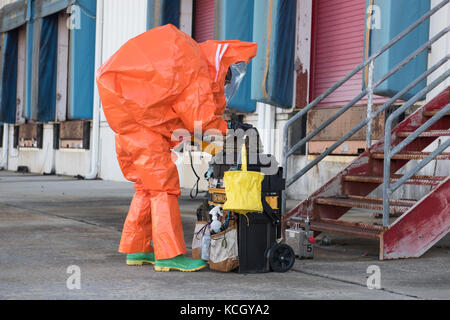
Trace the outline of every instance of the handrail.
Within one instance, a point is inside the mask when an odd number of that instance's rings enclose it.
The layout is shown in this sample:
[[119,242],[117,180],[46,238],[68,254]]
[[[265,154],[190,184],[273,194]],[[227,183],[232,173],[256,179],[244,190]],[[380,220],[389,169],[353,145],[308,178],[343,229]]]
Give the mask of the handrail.
[[[389,179],[384,181],[386,182],[383,185],[383,226],[388,228],[389,224],[389,199],[390,195],[420,170],[426,166],[430,162],[434,159],[441,153],[450,146],[450,138],[442,144],[421,161],[413,168],[402,176],[402,177],[393,184],[388,183]],[[450,109],[450,104],[445,107],[448,113]],[[440,115],[439,119],[440,118],[444,115]]]
[[[450,111],[450,104],[448,104],[432,117],[418,128],[410,135],[400,143],[391,149],[391,144],[392,138],[391,133],[393,121],[397,118],[406,110],[413,105],[413,103],[426,93],[422,90],[394,112],[390,115],[386,121],[385,126],[384,156],[383,187],[383,226],[387,227],[389,224],[389,196],[402,185],[418,171],[421,169],[449,146],[450,146],[450,139],[440,146],[408,172],[409,173],[403,175],[400,179],[393,184],[390,183],[391,167],[391,159],[431,126]],[[424,89],[431,87],[431,89],[435,87],[448,77],[450,76],[450,70],[448,70]],[[428,92],[432,90],[425,90]],[[434,155],[433,158],[429,156]],[[447,60],[449,56],[447,55]]]
[[[324,158],[337,148],[341,144],[347,140],[366,125],[367,125],[369,121],[377,116],[382,112],[388,108],[397,100],[422,81],[429,75],[447,62],[450,58],[450,56],[446,56],[433,66],[402,90],[384,104],[374,112],[373,112],[371,116],[363,120],[358,124],[354,127],[325,151],[315,159],[309,163],[300,171],[293,177],[286,181],[286,186],[291,186],[294,182],[308,171]],[[434,84],[430,84],[433,86],[428,90],[431,91],[436,85],[437,87],[438,83]],[[440,76],[437,80],[445,79],[445,76]]]
[[[416,57],[424,50],[447,33],[450,29],[449,27],[444,29],[403,60],[378,81],[374,86],[372,81],[369,86],[361,91],[356,97],[312,132],[298,142],[290,149],[288,149],[289,134],[289,130],[295,121],[303,116],[317,105],[324,99],[369,64],[369,82],[373,80],[373,63],[375,59],[403,38],[418,26],[447,4],[450,0],[444,0],[433,8],[395,37],[388,43],[356,67],[343,78],[336,83],[286,122],[283,132],[283,154],[282,165],[284,169],[283,176],[286,180],[286,189],[346,140],[363,127],[372,121],[376,116],[389,107],[411,89],[449,59],[448,55],[434,66],[397,94],[381,107],[372,113],[372,105],[368,106],[368,113],[367,117],[309,164],[287,181],[287,159],[299,148],[309,141],[322,130],[334,121],[367,94],[371,94],[375,88],[400,69]],[[282,213],[286,214],[286,191],[282,192]],[[369,148],[371,142],[370,138],[367,136],[367,143]],[[371,130],[369,127],[367,134],[371,134]]]

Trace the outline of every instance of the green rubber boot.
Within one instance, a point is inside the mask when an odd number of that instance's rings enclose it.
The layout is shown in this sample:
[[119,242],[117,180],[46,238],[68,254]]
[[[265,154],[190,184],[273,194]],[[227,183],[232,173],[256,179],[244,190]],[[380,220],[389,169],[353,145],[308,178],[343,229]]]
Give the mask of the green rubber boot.
[[151,253],[135,253],[127,254],[127,259],[126,261],[127,265],[137,266],[141,266],[144,264],[155,264],[155,257],[154,252],[149,252]]
[[155,271],[160,271],[167,272],[171,270],[176,270],[184,272],[191,272],[200,270],[206,267],[207,263],[202,260],[196,260],[188,258],[182,255],[169,259],[161,260],[156,260],[155,265]]

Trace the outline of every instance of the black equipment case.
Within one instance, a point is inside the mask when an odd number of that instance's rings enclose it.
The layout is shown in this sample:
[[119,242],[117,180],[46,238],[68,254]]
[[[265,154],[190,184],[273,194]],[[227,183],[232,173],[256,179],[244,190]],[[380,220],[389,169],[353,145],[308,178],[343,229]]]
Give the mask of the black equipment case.
[[[285,244],[278,243],[281,238],[281,194],[285,187],[285,182],[283,178],[283,170],[276,162],[275,174],[266,174],[262,184],[262,192],[261,197],[264,210],[260,213],[247,213],[246,215],[238,214],[238,240],[239,266],[236,271],[240,273],[261,273],[273,271],[283,272],[289,270],[292,266],[295,259],[295,255],[292,249]],[[207,173],[210,184],[208,195],[208,202],[211,206],[223,204],[226,200],[225,190],[222,183],[224,172],[237,165],[214,164],[214,157],[210,169]],[[273,159],[267,164],[261,164],[259,155],[258,155],[256,164],[248,164],[248,171],[252,171],[265,172],[264,168],[268,168],[275,159],[270,155],[262,155],[264,159]],[[214,184],[210,183],[214,180]]]

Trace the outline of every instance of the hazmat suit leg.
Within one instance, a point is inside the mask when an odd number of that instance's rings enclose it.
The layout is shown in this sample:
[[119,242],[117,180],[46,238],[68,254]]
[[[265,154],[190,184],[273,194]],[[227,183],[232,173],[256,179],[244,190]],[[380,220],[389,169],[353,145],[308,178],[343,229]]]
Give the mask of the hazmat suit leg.
[[152,235],[151,206],[150,197],[148,192],[144,190],[137,190],[133,197],[127,217],[124,224],[119,250],[121,253],[146,253],[155,251],[151,245]]
[[136,181],[135,185],[136,193],[130,206],[129,213],[124,226],[119,251],[124,253],[151,252],[150,240],[152,240],[156,260],[169,259],[186,253],[181,217],[178,204],[178,199],[180,191],[177,168],[172,159],[169,140],[159,134],[143,128],[132,133],[116,136],[116,150],[121,168],[127,170],[123,173],[127,179]]

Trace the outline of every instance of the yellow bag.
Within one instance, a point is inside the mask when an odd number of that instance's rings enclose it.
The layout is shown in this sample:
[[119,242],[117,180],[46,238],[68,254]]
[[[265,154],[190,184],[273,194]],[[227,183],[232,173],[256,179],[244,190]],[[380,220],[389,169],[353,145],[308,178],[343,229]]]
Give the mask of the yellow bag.
[[241,152],[242,166],[242,171],[228,171],[224,173],[225,190],[227,199],[223,206],[223,210],[227,210],[243,214],[250,212],[263,212],[261,197],[262,182],[264,178],[264,174],[259,172],[247,171],[247,162],[246,147],[243,143]]

